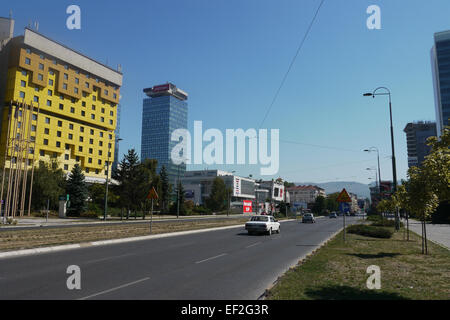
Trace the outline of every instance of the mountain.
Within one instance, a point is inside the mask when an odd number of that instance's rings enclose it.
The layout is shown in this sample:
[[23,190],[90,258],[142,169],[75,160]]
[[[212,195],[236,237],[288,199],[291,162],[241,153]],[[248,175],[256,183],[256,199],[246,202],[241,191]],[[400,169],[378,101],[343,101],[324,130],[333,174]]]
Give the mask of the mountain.
[[350,182],[343,181],[339,182],[328,182],[324,183],[304,182],[294,183],[297,185],[315,185],[325,190],[326,194],[332,194],[330,193],[340,192],[344,188],[349,192],[356,194],[360,198],[370,198],[370,194],[369,185],[364,184],[356,182]]

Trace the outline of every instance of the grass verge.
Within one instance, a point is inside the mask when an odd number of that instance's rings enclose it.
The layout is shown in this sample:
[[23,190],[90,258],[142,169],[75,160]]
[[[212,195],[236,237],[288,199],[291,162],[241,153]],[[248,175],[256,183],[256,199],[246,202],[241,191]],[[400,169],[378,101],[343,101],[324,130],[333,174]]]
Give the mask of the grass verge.
[[[371,238],[354,234],[347,234],[347,243],[342,242],[342,232],[298,266],[288,271],[268,293],[266,299],[281,300],[391,300],[403,299],[426,300],[450,300],[450,251],[431,242],[427,242],[430,254],[426,256],[421,254],[421,238],[411,231],[410,241],[403,240],[403,229],[393,235],[391,239],[385,239]],[[381,270],[381,290],[367,290],[366,281],[369,276],[366,272],[369,265],[378,265]]]
[[[141,223],[139,224],[124,224],[101,226],[86,226],[57,228],[22,230],[6,230],[0,232],[0,251],[7,251],[66,244],[86,242],[150,235],[149,223]],[[231,219],[216,221],[212,220],[202,221],[173,221],[161,223],[153,223],[152,230],[152,234],[156,234],[219,227],[243,224],[248,221],[248,217],[245,218]]]

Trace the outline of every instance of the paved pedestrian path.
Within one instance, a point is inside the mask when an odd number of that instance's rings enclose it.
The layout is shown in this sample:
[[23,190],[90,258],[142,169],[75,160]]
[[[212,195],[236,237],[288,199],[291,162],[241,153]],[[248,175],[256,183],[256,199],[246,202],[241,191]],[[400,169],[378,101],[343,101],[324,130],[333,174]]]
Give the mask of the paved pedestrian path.
[[[427,238],[433,241],[442,245],[450,250],[450,224],[435,224],[427,223],[426,228]],[[422,231],[421,226],[421,222],[416,220],[410,219],[409,223],[410,229],[420,235],[421,235]]]

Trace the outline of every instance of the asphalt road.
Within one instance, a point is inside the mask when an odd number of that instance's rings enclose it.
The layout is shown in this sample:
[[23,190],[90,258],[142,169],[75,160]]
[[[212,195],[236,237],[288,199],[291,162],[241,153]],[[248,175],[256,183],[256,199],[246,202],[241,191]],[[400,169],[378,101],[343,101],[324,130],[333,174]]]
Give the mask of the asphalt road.
[[[231,229],[95,247],[90,247],[65,251],[28,256],[0,259],[0,299],[246,299],[257,299],[276,279],[304,255],[310,252],[342,227],[342,216],[335,219],[321,218],[314,224],[302,224],[298,221],[285,222],[281,224],[281,234],[249,236],[243,228]],[[70,265],[78,265],[81,271],[81,289],[69,290],[66,285],[67,278],[71,275],[65,272]],[[357,221],[355,217],[346,217],[347,222]]]

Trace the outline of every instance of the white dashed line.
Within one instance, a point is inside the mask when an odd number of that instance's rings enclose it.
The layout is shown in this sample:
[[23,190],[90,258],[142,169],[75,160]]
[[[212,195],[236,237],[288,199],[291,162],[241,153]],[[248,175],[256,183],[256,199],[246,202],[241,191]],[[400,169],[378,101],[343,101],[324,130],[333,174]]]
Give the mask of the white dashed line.
[[257,245],[261,243],[262,242],[257,242],[253,244],[246,247],[244,248],[249,248]]
[[197,264],[207,261],[221,257],[227,255],[227,253],[225,253],[212,257],[199,261],[195,262]]
[[130,286],[137,283],[145,281],[149,279],[149,277],[148,277],[132,282],[126,284],[113,288],[103,291],[78,299],[79,300],[84,300],[100,295],[114,291],[122,288]]

